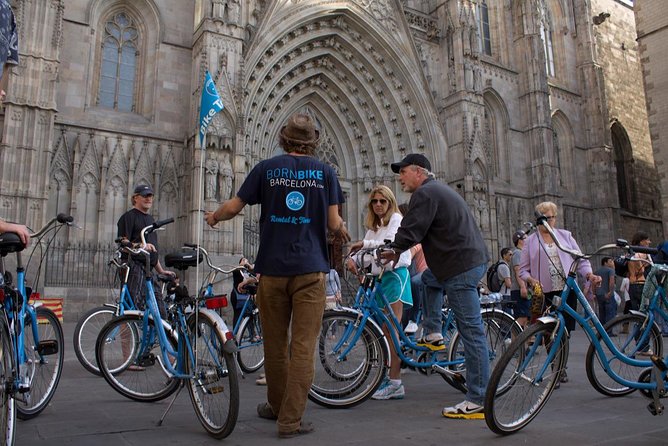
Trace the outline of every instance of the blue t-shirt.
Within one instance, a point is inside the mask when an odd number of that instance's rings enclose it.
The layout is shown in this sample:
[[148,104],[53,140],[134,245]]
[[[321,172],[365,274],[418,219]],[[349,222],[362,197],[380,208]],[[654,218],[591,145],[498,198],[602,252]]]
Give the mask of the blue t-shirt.
[[327,242],[328,206],[344,203],[343,194],[334,170],[329,166],[311,157],[286,154],[262,161],[253,168],[237,193],[238,197],[249,205],[261,204],[260,227],[260,244],[255,265],[255,272],[273,276],[291,276],[316,272],[329,272]]

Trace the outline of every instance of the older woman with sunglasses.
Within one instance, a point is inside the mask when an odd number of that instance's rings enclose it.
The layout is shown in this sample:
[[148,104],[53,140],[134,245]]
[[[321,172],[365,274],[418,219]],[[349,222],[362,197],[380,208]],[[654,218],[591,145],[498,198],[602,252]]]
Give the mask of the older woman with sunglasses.
[[[542,288],[546,301],[550,301],[555,295],[560,295],[564,289],[567,276],[574,260],[571,255],[562,251],[556,246],[555,241],[545,227],[539,226],[538,230],[529,236],[522,251],[520,263],[520,277],[532,289],[537,282]],[[563,247],[581,251],[570,231],[556,228],[557,207],[555,203],[547,201],[538,204],[535,208],[536,212],[545,216],[557,239]],[[595,284],[601,282],[601,278],[593,274],[589,260],[580,260],[577,271],[579,275]],[[566,328],[572,332],[575,328],[575,322],[572,317],[565,315]],[[575,296],[572,292],[567,299],[568,305],[575,309],[578,303]],[[565,370],[561,377],[561,382],[568,382]]]
[[[363,240],[353,243],[350,252],[354,253],[363,248],[373,248],[382,246],[385,240],[393,240],[402,220],[402,216],[398,209],[397,201],[393,193],[387,186],[379,185],[374,188],[369,195],[368,212],[365,223],[368,230]],[[410,284],[410,276],[407,268],[410,264],[410,250],[407,250],[391,271],[385,271],[379,284],[383,294],[387,299],[396,318],[400,321],[403,313],[403,304],[412,305],[412,300]],[[400,361],[396,352],[390,342],[391,361],[389,377],[374,394],[371,398],[382,400],[403,398],[405,393],[400,374]],[[380,274],[380,267],[372,262],[370,271],[374,274]],[[351,259],[347,266],[351,271],[356,272],[354,263]],[[391,327],[383,326],[384,334],[389,337],[389,331]]]

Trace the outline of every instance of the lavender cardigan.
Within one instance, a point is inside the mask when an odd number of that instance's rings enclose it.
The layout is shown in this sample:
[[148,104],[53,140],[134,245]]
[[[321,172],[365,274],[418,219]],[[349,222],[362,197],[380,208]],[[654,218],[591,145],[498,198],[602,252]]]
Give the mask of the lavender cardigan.
[[[557,291],[561,290],[552,290],[552,284],[549,272],[550,261],[543,247],[539,245],[544,242],[537,231],[527,238],[525,245],[522,251],[520,265],[520,277],[525,281],[530,277],[540,280],[544,292]],[[555,235],[563,247],[573,249],[580,251],[578,244],[574,239],[570,231],[554,228]],[[570,255],[558,249],[558,254],[566,276],[567,275],[574,260]],[[591,266],[589,260],[581,260],[578,266],[577,272],[583,277],[592,272]]]

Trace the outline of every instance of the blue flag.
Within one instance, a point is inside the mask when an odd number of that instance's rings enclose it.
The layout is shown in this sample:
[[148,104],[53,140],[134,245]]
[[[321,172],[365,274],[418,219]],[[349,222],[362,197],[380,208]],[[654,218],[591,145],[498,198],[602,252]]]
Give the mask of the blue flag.
[[200,138],[200,145],[202,145],[206,130],[216,113],[225,108],[217,92],[215,84],[208,71],[205,73],[205,80],[202,92],[200,107],[199,132]]

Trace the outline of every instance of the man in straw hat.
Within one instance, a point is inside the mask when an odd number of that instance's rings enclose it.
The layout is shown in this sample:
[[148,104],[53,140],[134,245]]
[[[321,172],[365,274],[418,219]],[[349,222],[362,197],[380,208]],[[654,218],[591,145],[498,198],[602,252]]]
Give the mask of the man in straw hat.
[[325,303],[325,277],[329,269],[327,242],[327,230],[337,233],[347,242],[350,238],[338,211],[338,206],[344,202],[343,194],[335,173],[331,167],[317,160],[313,156],[319,141],[319,133],[310,115],[294,114],[280,131],[279,144],[288,153],[259,162],[251,171],[235,196],[221,204],[217,211],[204,213],[206,221],[212,228],[220,221],[232,219],[247,205],[261,204],[260,229],[260,244],[254,270],[261,275],[256,297],[261,316],[264,344],[268,402],[258,405],[257,412],[260,417],[277,421],[278,436],[284,438],[312,432],[314,426],[302,420],[314,372],[314,353]]

